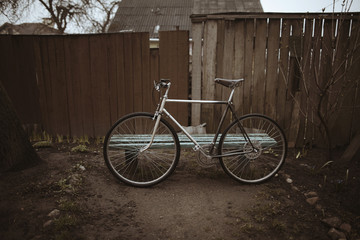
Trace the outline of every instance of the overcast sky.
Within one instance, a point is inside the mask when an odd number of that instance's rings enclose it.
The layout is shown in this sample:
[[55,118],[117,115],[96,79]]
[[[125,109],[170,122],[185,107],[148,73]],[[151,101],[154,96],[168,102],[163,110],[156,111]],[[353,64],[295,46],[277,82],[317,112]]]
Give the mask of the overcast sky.
[[[333,12],[333,0],[260,0],[262,4],[263,8],[265,12],[322,12],[322,9],[325,8],[325,12]],[[360,12],[360,0],[353,0],[350,10],[352,12]],[[335,0],[335,12],[339,12],[342,10],[342,6],[343,0]]]

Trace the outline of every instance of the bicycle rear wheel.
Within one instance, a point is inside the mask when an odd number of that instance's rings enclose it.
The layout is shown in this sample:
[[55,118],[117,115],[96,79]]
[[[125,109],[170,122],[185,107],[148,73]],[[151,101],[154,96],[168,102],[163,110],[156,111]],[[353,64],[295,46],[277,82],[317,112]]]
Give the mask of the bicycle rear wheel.
[[153,143],[149,149],[142,151],[140,150],[150,142],[155,122],[153,119],[153,114],[147,113],[134,113],[125,116],[113,125],[107,134],[104,143],[104,158],[107,166],[115,177],[127,184],[138,187],[146,187],[154,185],[166,179],[175,169],[179,159],[180,153],[180,144],[176,133],[169,123],[161,118]]
[[[222,167],[226,173],[236,180],[245,183],[259,183],[267,180],[273,176],[281,167],[285,160],[287,152],[287,142],[284,133],[277,123],[268,117],[258,114],[249,114],[242,117],[237,121],[232,122],[225,130],[221,137],[218,150],[219,155],[223,155],[219,159]],[[241,125],[249,138],[244,137],[240,129],[239,125]]]

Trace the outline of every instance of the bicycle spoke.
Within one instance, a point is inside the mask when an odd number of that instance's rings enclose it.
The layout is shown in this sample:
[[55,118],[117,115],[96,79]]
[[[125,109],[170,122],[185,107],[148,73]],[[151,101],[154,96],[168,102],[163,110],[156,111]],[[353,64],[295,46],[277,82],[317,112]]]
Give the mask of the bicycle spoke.
[[[152,135],[154,131],[155,122],[151,114],[143,113],[137,113],[128,115],[118,121],[107,135],[104,145],[104,156],[108,167],[116,177],[128,184],[136,186],[151,186],[163,180],[172,173],[176,166],[179,158],[179,143],[175,132],[168,123],[161,119],[153,142],[151,147],[143,152],[141,149],[149,144]],[[164,149],[160,148],[163,141],[169,141],[168,148]]]
[[[233,122],[224,132],[220,140],[219,155],[222,155],[220,162],[225,172],[235,179],[242,182],[251,183],[261,182],[267,180],[279,170],[285,159],[287,146],[285,137],[282,131],[274,121],[264,116],[257,114],[251,114],[240,118],[238,122]],[[249,136],[249,143],[246,138],[243,145],[239,144],[238,149],[230,148],[226,148],[225,146],[232,143],[231,142],[234,136],[240,136],[244,134]],[[232,153],[235,151],[239,151],[239,156],[226,155]],[[247,133],[239,133],[239,129],[244,129]]]

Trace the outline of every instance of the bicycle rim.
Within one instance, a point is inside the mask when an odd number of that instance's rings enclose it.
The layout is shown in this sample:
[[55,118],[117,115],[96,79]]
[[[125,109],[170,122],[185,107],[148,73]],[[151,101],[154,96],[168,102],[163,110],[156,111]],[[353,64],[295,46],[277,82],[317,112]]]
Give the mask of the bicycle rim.
[[[235,155],[223,157],[219,159],[222,167],[226,173],[238,181],[248,183],[260,183],[272,177],[281,167],[285,160],[287,152],[287,144],[285,136],[282,130],[275,121],[265,116],[258,114],[243,115],[238,121],[240,122],[235,121],[223,132],[219,145],[219,155],[224,155],[230,153],[240,153]],[[239,122],[243,127],[250,141],[242,134],[239,126]]]
[[119,120],[110,130],[105,138],[104,147],[104,156],[107,166],[116,177],[125,183],[133,186],[142,187],[152,186],[166,179],[174,170],[178,162],[180,151],[180,147],[177,135],[169,123],[161,119],[154,141],[151,147],[145,151],[141,151],[150,141],[155,123],[153,119],[153,115],[148,113],[135,113],[126,116]]

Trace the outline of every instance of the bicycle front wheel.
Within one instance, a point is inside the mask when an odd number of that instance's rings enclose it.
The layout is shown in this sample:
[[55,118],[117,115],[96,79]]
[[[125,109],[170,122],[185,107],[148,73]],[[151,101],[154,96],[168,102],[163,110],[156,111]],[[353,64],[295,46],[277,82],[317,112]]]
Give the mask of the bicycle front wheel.
[[160,120],[153,143],[149,149],[143,151],[144,147],[147,146],[151,139],[156,120],[153,120],[153,114],[147,113],[134,113],[123,117],[111,128],[106,136],[104,143],[104,158],[107,166],[115,177],[127,184],[138,187],[146,187],[154,185],[166,179],[174,170],[178,162],[180,154],[180,144],[176,133],[169,123],[162,119]]
[[[225,130],[220,139],[219,146],[220,163],[224,171],[233,178],[238,181],[246,183],[259,183],[269,179],[280,169],[285,160],[287,152],[287,142],[284,133],[277,123],[268,117],[258,114],[250,114],[242,117],[237,121],[232,122]],[[243,130],[247,134],[242,134]]]

